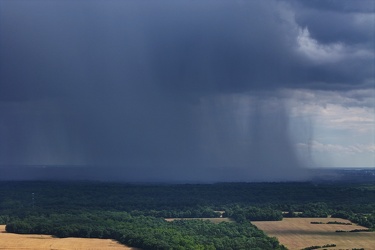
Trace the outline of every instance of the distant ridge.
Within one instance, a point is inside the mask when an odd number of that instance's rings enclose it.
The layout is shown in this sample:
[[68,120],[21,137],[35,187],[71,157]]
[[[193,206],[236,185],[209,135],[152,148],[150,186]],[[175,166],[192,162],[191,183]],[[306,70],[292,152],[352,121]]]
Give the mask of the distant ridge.
[[[0,181],[5,181],[14,180],[18,181],[25,180],[82,180],[105,181],[130,182],[143,182],[148,183],[152,182],[163,183],[206,183],[223,182],[221,181],[202,181],[189,179],[171,180],[157,176],[153,178],[145,178],[139,177],[139,171],[135,168],[128,168],[125,173],[120,166],[95,166],[73,165],[7,165],[9,166],[2,165],[0,168]],[[305,181],[322,182],[332,181],[337,182],[341,181],[350,182],[375,182],[375,168],[343,168],[339,169],[335,168],[317,168],[315,169],[308,169],[310,170],[312,178]],[[247,182],[243,180],[231,181],[226,182]]]

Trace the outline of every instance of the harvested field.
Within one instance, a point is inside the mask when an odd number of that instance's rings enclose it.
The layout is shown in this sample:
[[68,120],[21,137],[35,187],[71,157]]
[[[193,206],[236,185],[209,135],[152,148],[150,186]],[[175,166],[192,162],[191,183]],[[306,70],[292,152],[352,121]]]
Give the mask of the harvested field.
[[221,222],[235,222],[232,219],[228,218],[168,218],[164,219],[167,221],[182,220],[208,220],[212,222],[217,224]]
[[311,222],[319,222],[326,223],[332,221],[336,221],[346,223],[351,223],[347,220],[334,218],[285,218],[281,221],[255,221],[251,223],[255,225],[260,229],[264,231],[267,235],[275,237],[279,240],[279,242],[289,249],[300,249],[315,245],[322,246],[328,244],[336,244],[336,247],[328,248],[329,249],[342,249],[363,248],[367,250],[375,250],[375,232],[351,232],[337,233],[336,230],[350,231],[356,229],[365,229],[367,228],[354,224],[350,225],[330,224],[311,224]]
[[5,225],[0,225],[0,249],[9,250],[52,250],[129,250],[131,249],[136,250],[136,248],[131,248],[123,245],[113,240],[107,239],[96,239],[74,238],[55,238],[49,235],[20,234],[6,233],[5,230]]

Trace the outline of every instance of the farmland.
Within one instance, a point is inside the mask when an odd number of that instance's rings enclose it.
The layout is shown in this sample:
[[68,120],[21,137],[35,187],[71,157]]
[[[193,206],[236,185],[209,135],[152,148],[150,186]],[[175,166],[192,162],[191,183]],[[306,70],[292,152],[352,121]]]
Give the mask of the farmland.
[[7,250],[48,250],[52,249],[57,250],[67,250],[65,249],[79,250],[137,250],[134,248],[130,248],[118,243],[113,240],[105,239],[95,239],[73,238],[56,238],[49,235],[20,234],[5,233],[5,225],[0,225],[0,249]]
[[[346,219],[368,228],[375,229],[375,191],[373,183],[231,183],[205,184],[137,184],[94,182],[71,182],[21,181],[19,182],[0,182],[0,224],[6,224],[7,232],[25,235],[32,234],[36,237],[43,235],[52,235],[61,239],[84,238],[111,239],[127,246],[145,249],[216,249],[220,250],[237,249],[272,249],[285,250],[284,244],[293,249],[282,237],[248,222],[271,221],[272,228],[281,223],[302,220],[313,217],[316,222],[324,222],[330,214],[330,220]],[[288,228],[290,224],[280,227],[284,234],[315,237],[316,241],[303,238],[306,247],[314,245],[341,244],[339,239],[334,241],[328,239],[320,242],[315,232],[319,235],[338,235],[349,241],[353,237],[375,236],[370,232],[348,233],[344,232],[336,233],[330,229],[349,231],[354,225],[306,224],[304,228]],[[352,247],[360,248],[364,245],[358,244]],[[361,242],[368,242],[364,237]]]
[[[334,244],[337,246],[329,249],[351,249],[356,248],[375,249],[375,232],[349,232],[339,233],[335,231],[339,230],[348,231],[356,229],[364,229],[366,228],[353,224],[354,225],[332,224],[326,224],[328,222],[336,221],[344,223],[351,223],[347,220],[327,218],[285,218],[281,221],[257,221],[252,223],[265,232],[270,236],[276,237],[281,243],[289,249],[303,249],[303,248],[316,245],[321,246],[328,244]],[[311,222],[321,222],[325,224],[310,224]]]

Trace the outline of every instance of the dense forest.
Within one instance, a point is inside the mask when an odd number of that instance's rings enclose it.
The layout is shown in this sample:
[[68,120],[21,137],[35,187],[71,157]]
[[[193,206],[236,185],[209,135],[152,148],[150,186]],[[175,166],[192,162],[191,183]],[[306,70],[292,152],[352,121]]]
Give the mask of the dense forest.
[[[286,249],[274,238],[268,237],[249,222],[259,220],[281,220],[285,217],[328,217],[344,218],[375,230],[375,184],[355,183],[236,183],[165,185],[144,185],[98,182],[52,182],[30,181],[28,182],[0,182],[0,224],[6,224],[7,232],[24,233],[51,234],[60,237],[82,237],[111,238],[128,245],[145,249]],[[164,218],[211,218],[220,216],[232,218],[235,222],[214,223],[207,220],[176,220],[168,223]]]

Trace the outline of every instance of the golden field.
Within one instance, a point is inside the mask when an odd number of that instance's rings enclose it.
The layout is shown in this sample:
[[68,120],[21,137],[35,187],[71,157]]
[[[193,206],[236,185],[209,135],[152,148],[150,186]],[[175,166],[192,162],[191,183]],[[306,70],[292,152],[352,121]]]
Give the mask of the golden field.
[[326,223],[330,221],[335,221],[347,223],[351,221],[335,218],[285,218],[281,221],[255,221],[250,223],[255,225],[261,230],[263,230],[266,234],[277,238],[281,244],[292,250],[296,249],[300,249],[311,246],[322,246],[328,244],[336,244],[336,247],[331,247],[326,249],[342,249],[363,248],[366,250],[375,250],[375,232],[351,232],[337,233],[336,230],[341,230],[348,231],[356,229],[365,229],[367,228],[355,224],[351,225],[327,224],[311,224],[311,222],[321,222]]
[[3,250],[128,250],[132,249],[134,250],[137,248],[131,248],[123,245],[113,240],[107,239],[98,239],[76,238],[54,238],[53,236],[47,235],[21,234],[5,233],[5,225],[0,225],[0,249]]

